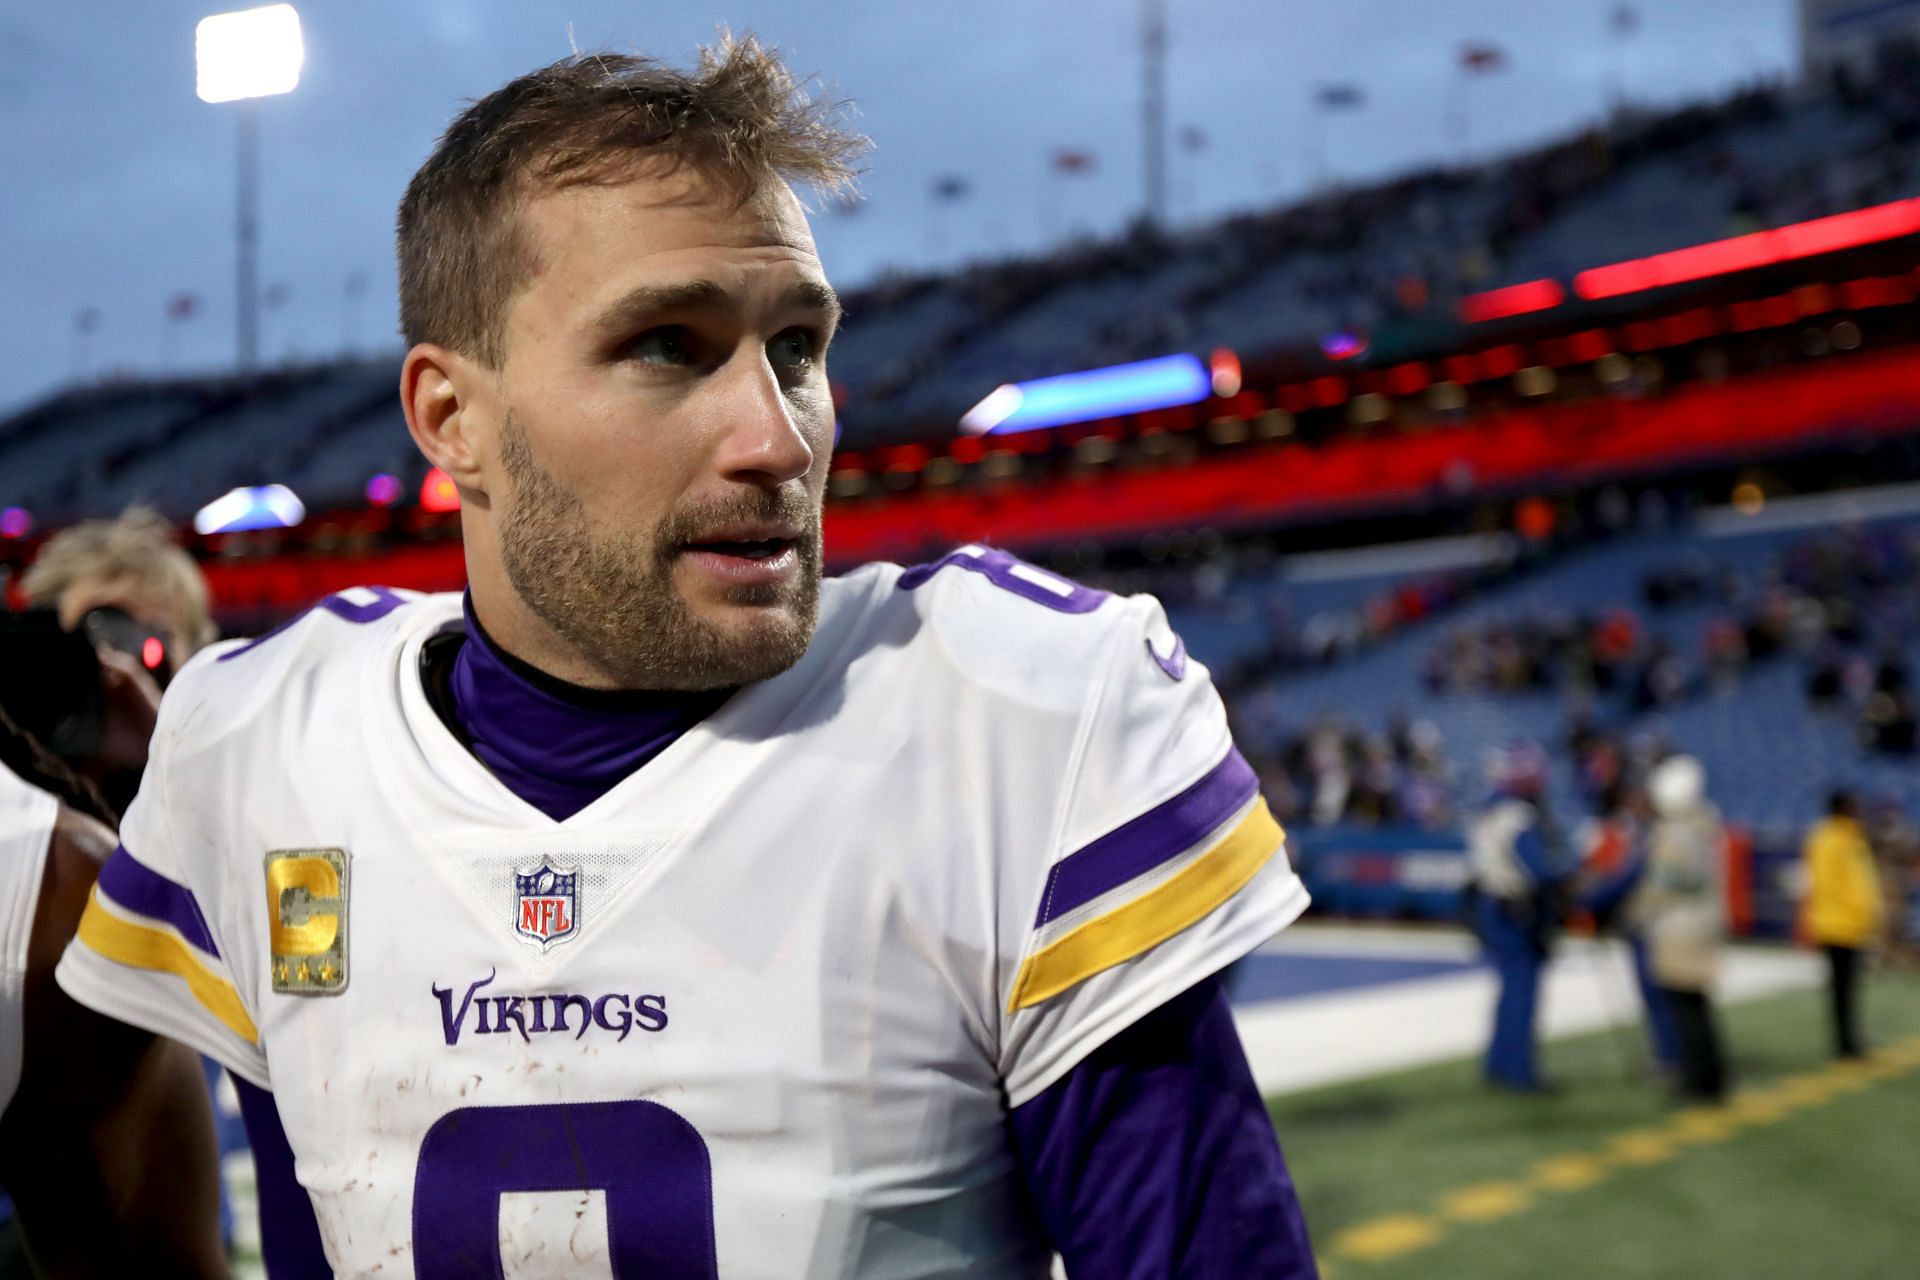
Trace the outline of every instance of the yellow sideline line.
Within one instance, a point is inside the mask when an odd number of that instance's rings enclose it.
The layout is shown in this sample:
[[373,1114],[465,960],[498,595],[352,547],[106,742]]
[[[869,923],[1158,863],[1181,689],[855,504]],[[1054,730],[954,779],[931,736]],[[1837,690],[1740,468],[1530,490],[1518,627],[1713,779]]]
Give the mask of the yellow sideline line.
[[1499,1220],[1523,1212],[1551,1194],[1587,1190],[1617,1173],[1659,1164],[1683,1154],[1687,1147],[1723,1142],[1743,1130],[1780,1123],[1798,1110],[1817,1106],[1920,1069],[1920,1034],[1878,1050],[1871,1059],[1833,1064],[1734,1095],[1725,1105],[1693,1107],[1678,1112],[1665,1123],[1623,1131],[1591,1151],[1562,1154],[1537,1161],[1523,1177],[1475,1183],[1441,1195],[1427,1212],[1383,1215],[1340,1230],[1320,1253],[1342,1264],[1383,1261],[1404,1256],[1442,1242],[1454,1227]]

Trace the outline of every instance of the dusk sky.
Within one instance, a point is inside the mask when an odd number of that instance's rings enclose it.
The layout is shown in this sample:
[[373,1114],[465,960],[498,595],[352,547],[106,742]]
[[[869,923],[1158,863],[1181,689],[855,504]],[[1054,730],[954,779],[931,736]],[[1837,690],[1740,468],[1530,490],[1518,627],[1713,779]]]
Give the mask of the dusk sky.
[[[262,103],[262,283],[284,299],[264,313],[262,351],[270,362],[397,349],[391,222],[401,188],[461,104],[570,49],[640,50],[682,62],[722,24],[756,32],[858,109],[857,124],[875,140],[860,211],[815,219],[827,271],[844,290],[887,272],[1039,250],[1053,239],[1114,231],[1141,210],[1139,0],[848,0],[662,4],[654,0],[312,0],[299,6],[309,52],[299,89]],[[1171,208],[1177,225],[1298,198],[1311,186],[1316,85],[1354,83],[1365,104],[1324,119],[1327,177],[1352,183],[1463,156],[1447,121],[1463,42],[1491,42],[1507,52],[1509,67],[1468,84],[1468,150],[1478,158],[1561,134],[1603,113],[1616,78],[1633,102],[1667,104],[1721,93],[1742,82],[1790,73],[1798,57],[1793,0],[1639,0],[1634,34],[1613,35],[1614,0],[1169,0],[1169,125],[1205,136],[1200,150],[1172,147]],[[194,23],[236,5],[158,0],[27,1],[0,12],[1,284],[11,312],[0,358],[0,415],[84,378],[219,370],[233,363],[235,130],[232,107],[203,105],[194,95]],[[1093,152],[1095,171],[1070,179],[1050,175],[1047,156],[1058,146]],[[941,206],[929,194],[943,174],[966,178],[969,196]],[[191,317],[168,323],[167,301],[183,292],[198,299]],[[75,317],[96,309],[98,331],[81,338]]]

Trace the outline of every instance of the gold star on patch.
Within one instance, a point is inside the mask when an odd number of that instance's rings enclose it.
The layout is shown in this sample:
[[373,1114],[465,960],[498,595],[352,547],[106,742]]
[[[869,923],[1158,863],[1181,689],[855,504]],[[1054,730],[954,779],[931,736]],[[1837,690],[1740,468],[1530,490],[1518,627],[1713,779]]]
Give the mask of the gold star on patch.
[[331,983],[336,975],[336,971],[330,962],[323,962],[319,970],[319,978],[322,983]]
[[306,983],[310,980],[310,969],[307,962],[302,961],[296,971],[296,977],[299,982]]
[[274,963],[274,976],[277,981],[283,983],[287,980],[288,972],[288,967],[284,961]]

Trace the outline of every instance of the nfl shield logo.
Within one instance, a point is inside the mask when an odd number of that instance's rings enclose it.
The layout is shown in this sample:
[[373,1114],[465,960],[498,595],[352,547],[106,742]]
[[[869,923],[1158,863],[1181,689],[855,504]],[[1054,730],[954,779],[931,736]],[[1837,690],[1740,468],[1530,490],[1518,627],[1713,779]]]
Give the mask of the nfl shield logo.
[[514,927],[517,935],[545,952],[554,945],[577,935],[579,869],[556,867],[551,859],[546,859],[536,868],[526,872],[515,871],[516,895],[514,906]]

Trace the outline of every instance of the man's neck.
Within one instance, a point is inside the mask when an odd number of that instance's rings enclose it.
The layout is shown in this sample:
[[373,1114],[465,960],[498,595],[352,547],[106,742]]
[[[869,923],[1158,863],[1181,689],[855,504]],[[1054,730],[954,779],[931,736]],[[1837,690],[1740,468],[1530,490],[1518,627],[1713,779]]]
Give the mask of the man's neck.
[[478,623],[495,649],[507,659],[532,672],[570,687],[583,690],[620,691],[626,688],[619,679],[586,656],[531,610],[498,570],[499,582],[490,580],[497,575],[475,573],[469,557],[471,581],[467,594],[466,607],[469,619]]
[[726,701],[732,690],[683,693],[599,688],[579,685],[546,671],[504,648],[480,620],[469,596],[466,613],[467,639],[452,658],[443,684],[451,700],[452,726],[471,752],[516,794],[556,820],[564,820],[628,777]]

